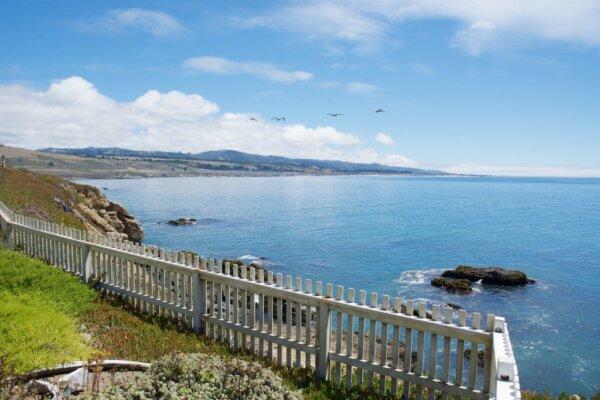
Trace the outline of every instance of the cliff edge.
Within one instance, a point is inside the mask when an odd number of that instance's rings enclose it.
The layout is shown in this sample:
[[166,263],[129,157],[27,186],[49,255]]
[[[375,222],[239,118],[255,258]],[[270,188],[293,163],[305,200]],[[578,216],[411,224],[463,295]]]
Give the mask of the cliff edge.
[[91,233],[98,233],[113,237],[128,239],[135,242],[141,242],[143,238],[143,230],[139,221],[120,204],[109,200],[100,190],[92,186],[79,184],[54,176],[8,167],[0,167],[0,200],[9,207],[25,215],[86,230]]

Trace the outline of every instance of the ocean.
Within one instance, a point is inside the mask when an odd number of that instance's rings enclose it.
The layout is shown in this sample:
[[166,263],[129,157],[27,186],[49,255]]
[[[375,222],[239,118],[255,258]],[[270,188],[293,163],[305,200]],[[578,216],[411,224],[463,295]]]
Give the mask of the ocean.
[[[400,297],[459,304],[467,310],[506,316],[524,389],[590,394],[600,391],[600,179],[465,177],[327,176],[295,176],[291,177],[220,177],[152,178],[128,180],[86,180],[82,182],[105,188],[107,197],[123,204],[142,222],[145,232],[144,242],[178,250],[193,250],[206,257],[241,258],[248,261],[264,258],[267,267],[273,271]],[[469,296],[454,295],[430,286],[431,276],[460,264],[512,268],[524,271],[538,282],[525,287],[511,288],[479,287]],[[170,226],[166,221],[177,217],[197,218],[199,223],[189,226]]]

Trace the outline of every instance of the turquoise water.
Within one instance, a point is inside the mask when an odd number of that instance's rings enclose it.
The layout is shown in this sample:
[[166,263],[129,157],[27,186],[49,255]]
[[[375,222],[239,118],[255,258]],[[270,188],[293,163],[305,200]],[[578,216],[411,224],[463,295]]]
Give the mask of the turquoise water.
[[[85,181],[99,187],[106,187],[108,197],[125,205],[143,222],[146,242],[174,249],[191,249],[209,257],[265,257],[269,268],[277,272],[302,276],[391,295],[457,303],[470,310],[507,316],[523,389],[593,393],[600,389],[600,179],[416,178],[373,176],[349,177],[221,177],[171,178]],[[534,286],[510,289],[484,288],[469,296],[450,295],[429,285],[430,276],[440,269],[453,267],[461,263],[519,268],[538,281]],[[196,217],[200,222],[196,226],[173,227],[164,222],[174,217]]]

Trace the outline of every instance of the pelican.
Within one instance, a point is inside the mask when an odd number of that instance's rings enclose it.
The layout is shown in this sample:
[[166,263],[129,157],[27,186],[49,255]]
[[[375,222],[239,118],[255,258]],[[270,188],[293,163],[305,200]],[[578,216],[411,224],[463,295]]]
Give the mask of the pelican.
[[342,116],[345,114],[339,113],[329,113],[326,115],[332,116],[330,117],[335,117]]
[[280,121],[286,122],[286,118],[284,117],[273,117],[272,120],[274,120],[278,122],[282,122]]
[[375,110],[375,113],[379,113],[384,112],[386,111],[380,108],[379,108]]

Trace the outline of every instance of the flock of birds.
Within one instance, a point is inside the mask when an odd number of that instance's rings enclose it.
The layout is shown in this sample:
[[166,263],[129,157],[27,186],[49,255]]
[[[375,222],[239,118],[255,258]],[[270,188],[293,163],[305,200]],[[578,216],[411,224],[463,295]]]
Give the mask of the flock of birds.
[[[286,122],[286,118],[283,116],[276,116],[271,119],[277,122]],[[337,117],[345,115],[342,113],[328,113],[325,115],[327,115],[334,118]],[[377,108],[379,109],[374,110],[374,113],[380,113],[385,112],[385,110],[381,108]],[[249,120],[252,121],[256,122],[260,122],[259,119],[258,119],[254,117],[250,117]]]

